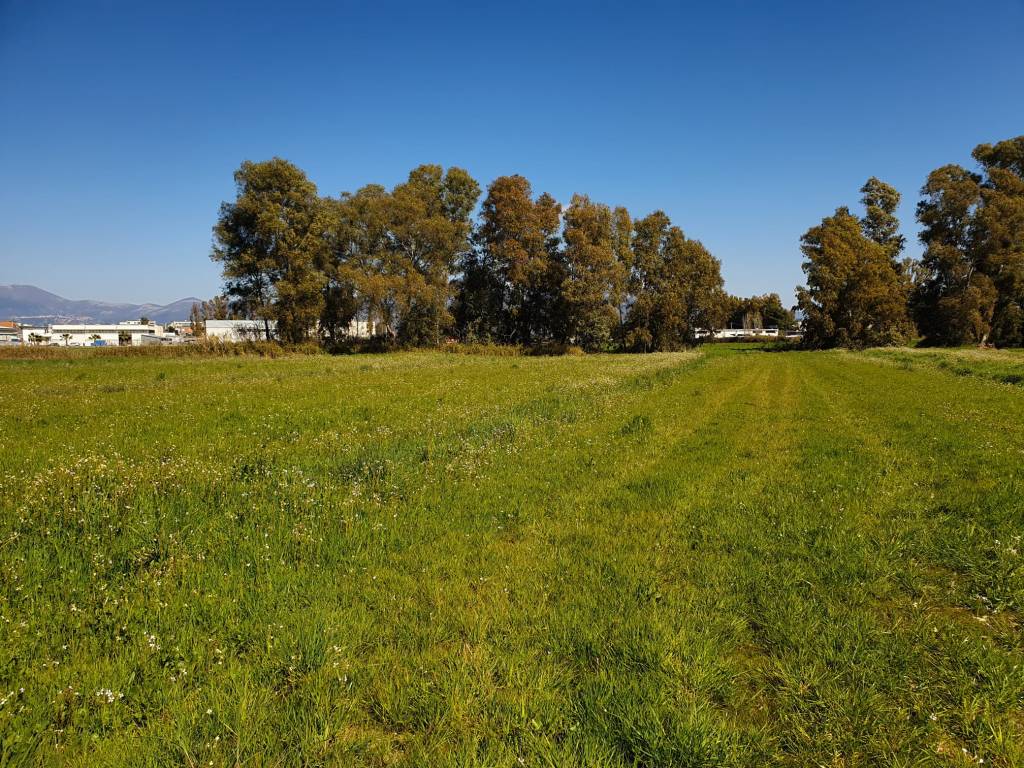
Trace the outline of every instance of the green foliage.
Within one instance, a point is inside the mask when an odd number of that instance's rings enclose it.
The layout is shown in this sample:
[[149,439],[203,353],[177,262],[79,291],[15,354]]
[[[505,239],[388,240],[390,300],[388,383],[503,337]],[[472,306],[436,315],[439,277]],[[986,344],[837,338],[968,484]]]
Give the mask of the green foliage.
[[630,292],[633,299],[626,324],[625,337],[627,347],[635,351],[676,350],[695,343],[697,329],[720,327],[723,321],[727,301],[720,272],[720,264],[699,242],[686,238],[681,229],[673,225],[665,212],[658,211],[636,222],[632,253],[633,265],[630,278]]
[[376,184],[336,199],[317,197],[315,186],[294,166],[277,158],[265,163],[244,163],[236,175],[239,195],[234,203],[224,203],[215,233],[214,259],[223,263],[226,288],[242,315],[277,319],[279,335],[284,340],[295,344],[318,332],[331,347],[346,340],[353,320],[363,319],[381,335],[407,345],[437,345],[451,328],[451,281],[456,262],[469,245],[470,217],[479,195],[479,186],[463,169],[421,165],[389,193]]
[[391,252],[390,271],[397,289],[395,296],[395,332],[398,342],[414,346],[433,345],[440,343],[451,327],[452,318],[449,312],[451,278],[459,256],[467,249],[471,226],[470,217],[479,196],[479,186],[464,170],[452,167],[445,173],[439,165],[424,165],[412,171],[407,182],[394,188],[390,198],[388,232],[388,241]]
[[237,194],[235,202],[222,204],[218,221],[214,229],[213,260],[222,262],[227,294],[234,299],[238,312],[246,317],[276,320],[280,337],[295,343],[305,340],[318,319],[323,299],[323,274],[316,266],[326,243],[326,220],[323,206],[314,184],[294,165],[280,158],[264,162],[244,162],[235,175]]
[[912,303],[918,323],[929,343],[951,345],[992,342],[998,345],[1024,346],[1024,136],[989,145],[979,145],[972,154],[984,172],[980,175],[951,164],[932,172],[922,190],[923,199],[918,206],[918,219],[923,227],[921,239],[926,248],[921,263],[921,277]]
[[461,304],[460,326],[464,336],[475,340],[527,344],[543,343],[561,335],[563,331],[559,291],[563,280],[563,268],[557,251],[561,206],[546,192],[533,201],[531,185],[523,176],[501,176],[491,184],[482,206],[476,239],[478,252],[469,256],[465,264]]
[[612,276],[611,293],[610,297],[615,306],[617,321],[615,339],[618,345],[622,347],[630,300],[629,290],[630,278],[634,264],[633,243],[633,223],[627,208],[619,206],[612,211],[612,232],[614,259],[614,270]]
[[396,186],[390,193],[377,184],[327,202],[331,212],[330,247],[321,267],[328,280],[319,328],[330,344],[337,345],[348,335],[352,320],[362,319],[383,336],[411,346],[439,344],[451,328],[451,280],[459,258],[466,251],[471,227],[470,216],[480,192],[477,184],[463,169],[424,165],[413,170],[405,183]]
[[956,165],[947,165],[932,172],[921,192],[924,198],[917,206],[917,217],[923,228],[921,239],[926,247],[921,261],[922,275],[914,294],[913,307],[919,329],[930,343],[953,345],[984,342],[990,334],[996,296],[991,280],[981,268],[981,256],[975,243],[976,210],[980,202],[981,177]]
[[885,248],[895,266],[899,264],[899,256],[905,246],[905,238],[899,234],[899,221],[895,214],[901,198],[899,192],[893,187],[872,176],[860,190],[862,194],[861,202],[865,208],[865,215],[862,220],[862,229],[865,236]]
[[623,283],[622,270],[617,260],[616,238],[612,212],[607,206],[591,202],[585,195],[575,195],[565,213],[563,237],[565,244],[562,260],[564,275],[560,293],[562,298],[564,317],[564,337],[589,350],[604,350],[610,347],[619,319],[620,290]]
[[205,335],[205,321],[209,319],[220,320],[229,319],[232,315],[228,299],[225,295],[219,295],[207,301],[194,302],[190,310],[190,324],[194,337],[198,338]]
[[322,264],[326,280],[324,311],[320,319],[320,332],[332,346],[340,343],[347,337],[351,323],[362,312],[369,324],[380,327],[382,333],[391,333],[396,322],[398,286],[389,243],[389,195],[383,186],[373,184],[365,186],[353,194],[344,192],[337,200],[327,199],[326,204],[331,213],[329,233],[329,247]]
[[406,353],[382,356],[172,358],[167,348],[19,350],[53,357],[0,361],[0,370],[14,397],[0,422],[0,754],[11,765],[556,766],[1019,765],[1023,762],[1024,637],[1019,628],[1024,595],[1020,510],[1024,409],[1021,386],[996,379],[1024,371],[1019,351],[903,351],[767,353],[722,345],[701,353],[540,357]]
[[912,334],[913,327],[908,315],[905,285],[893,261],[891,250],[864,235],[862,230],[866,225],[845,208],[841,208],[803,235],[801,249],[807,259],[803,265],[808,285],[797,288],[798,305],[803,314],[804,342],[811,346],[822,347],[845,346],[851,347],[880,346],[904,343]]
[[[293,165],[277,158],[264,163],[245,162],[236,174],[238,193],[234,203],[223,203],[215,234],[213,258],[224,265],[225,288],[236,315],[277,320],[281,340],[297,344],[315,333],[331,350],[350,347],[355,324],[382,348],[438,346],[452,333],[467,343],[577,346],[591,351],[613,349],[672,350],[694,343],[697,330],[721,324],[725,311],[719,263],[700,245],[666,223],[666,239],[646,261],[636,259],[633,240],[647,236],[635,227],[627,210],[592,202],[584,195],[575,195],[563,221],[561,205],[545,192],[534,199],[529,182],[521,176],[501,176],[490,185],[475,228],[470,220],[481,190],[463,169],[424,165],[412,170],[407,181],[389,191],[377,184],[335,198],[318,198],[315,186]],[[194,328],[213,315],[211,308],[199,307],[192,314]]]
[[777,293],[772,293],[746,298],[727,296],[725,303],[726,325],[731,328],[758,329],[767,328],[777,328],[783,331],[791,330],[796,324],[793,312],[783,306],[781,299]]

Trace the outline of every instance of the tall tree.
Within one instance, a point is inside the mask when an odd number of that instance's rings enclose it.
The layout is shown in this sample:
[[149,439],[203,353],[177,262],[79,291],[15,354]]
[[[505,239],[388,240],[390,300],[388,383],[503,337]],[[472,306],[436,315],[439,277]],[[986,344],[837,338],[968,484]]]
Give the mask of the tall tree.
[[872,176],[860,190],[862,194],[861,202],[865,207],[865,214],[861,221],[864,235],[887,250],[894,264],[899,264],[899,256],[905,245],[905,238],[899,234],[899,221],[895,214],[901,198],[899,192],[893,187]]
[[[502,321],[503,311],[504,285],[499,276],[489,263],[485,251],[478,246],[467,249],[460,260],[458,267],[457,288],[453,303],[453,315],[457,334],[462,340],[472,342],[490,342],[502,339],[502,328],[507,324]],[[474,233],[474,244],[478,239]]]
[[770,293],[757,297],[761,303],[759,309],[764,328],[777,328],[783,332],[791,330],[796,324],[794,313],[783,305],[780,296],[776,293]]
[[669,217],[663,211],[656,211],[646,217],[635,222],[635,233],[632,244],[633,264],[629,280],[629,288],[632,299],[624,339],[627,347],[636,351],[650,351],[656,348],[657,318],[657,308],[662,275],[665,265],[665,245],[671,225]]
[[925,247],[920,266],[921,277],[913,298],[914,311],[926,340],[935,344],[994,343],[998,345],[1024,345],[1024,135],[996,143],[978,145],[972,154],[984,173],[975,173],[953,164],[932,171],[922,190],[923,199],[918,206],[918,218],[923,227],[921,239]]
[[900,223],[895,213],[901,199],[900,193],[893,187],[875,177],[870,177],[861,189],[861,202],[865,208],[865,213],[861,220],[863,233],[868,238],[885,248],[898,276],[907,301],[910,301],[914,283],[914,261],[909,258],[902,259],[901,255],[905,246],[905,239],[899,232]]
[[203,312],[206,319],[225,320],[230,319],[231,315],[228,299],[223,295],[218,295],[207,301],[203,302]]
[[588,350],[601,350],[609,347],[618,322],[618,289],[620,278],[617,266],[615,235],[612,211],[605,205],[594,203],[585,195],[574,195],[564,215],[563,234],[565,245],[562,259],[564,274],[561,289],[566,339]]
[[277,320],[279,337],[291,342],[304,340],[315,326],[320,313],[323,294],[323,277],[316,264],[325,242],[325,224],[321,203],[315,186],[298,167],[278,157],[265,162],[244,162],[235,174],[237,193],[235,201],[222,203],[218,221],[214,228],[214,245],[210,258],[222,264],[227,294],[232,297],[238,310],[247,316],[264,320],[265,337],[270,338],[269,319]]
[[[463,327],[476,327],[476,336],[500,341],[530,344],[552,338],[559,332],[558,294],[562,279],[562,269],[556,257],[561,206],[549,195],[543,194],[534,201],[530,184],[523,176],[501,176],[491,184],[482,206],[476,240],[478,253],[467,261],[468,270],[463,270],[463,296],[460,300]],[[493,291],[495,295],[483,296],[481,291]],[[474,293],[465,293],[472,286]]]
[[612,213],[612,234],[615,265],[612,288],[612,297],[616,311],[616,339],[620,345],[624,342],[625,326],[629,305],[629,280],[634,261],[633,250],[633,222],[626,207],[616,207]]
[[397,329],[398,340],[408,344],[437,344],[450,327],[452,319],[449,309],[452,275],[460,258],[468,249],[468,240],[471,229],[470,216],[480,194],[479,184],[461,168],[451,168],[446,172],[438,165],[423,165],[411,171],[407,182],[396,187],[392,192],[389,218],[390,244],[394,254],[391,264],[399,280],[398,306],[400,314]]
[[725,319],[726,296],[723,279],[721,275],[721,262],[711,254],[701,241],[687,238],[686,243],[689,292],[688,296],[689,306],[687,342],[691,344],[697,339],[697,331],[702,329],[714,330],[723,326]]
[[804,341],[813,346],[878,346],[904,342],[912,332],[901,279],[886,248],[863,234],[861,221],[842,206],[801,238],[801,249],[807,259],[803,265],[808,285],[797,287],[798,304],[804,315]]
[[979,247],[984,268],[997,292],[993,315],[992,341],[999,345],[1024,346],[1024,135],[991,145],[984,144],[977,146],[972,155],[984,169],[986,178],[981,187],[982,205],[978,212]]
[[470,216],[479,195],[479,186],[466,171],[458,168],[443,169],[436,165],[422,165],[410,172],[408,180],[388,192],[380,185],[370,185],[329,202],[331,212],[330,247],[322,268],[327,278],[321,328],[326,338],[334,344],[345,336],[353,320],[361,316],[380,333],[407,345],[435,345],[451,327],[452,274],[469,249]]
[[724,319],[726,300],[719,263],[700,242],[686,238],[681,229],[672,225],[667,215],[660,210],[636,222],[633,244],[633,268],[630,282],[633,298],[626,334],[626,343],[629,348],[642,351],[676,349],[695,343],[698,330],[718,327]]
[[985,274],[977,222],[977,210],[981,203],[981,177],[956,165],[947,165],[932,172],[921,191],[923,198],[917,206],[917,217],[923,228],[920,238],[925,247],[921,262],[922,279],[916,287],[912,306],[919,329],[930,344],[946,344],[983,343],[990,335],[997,294],[991,279]]
[[392,268],[389,235],[389,221],[390,195],[382,185],[370,184],[353,193],[344,193],[337,199],[330,199],[325,203],[329,213],[329,246],[324,255],[322,270],[325,274],[324,305],[320,323],[322,333],[329,344],[337,344],[347,336],[352,321],[361,316],[371,328],[388,334],[393,328],[396,310],[397,279]]

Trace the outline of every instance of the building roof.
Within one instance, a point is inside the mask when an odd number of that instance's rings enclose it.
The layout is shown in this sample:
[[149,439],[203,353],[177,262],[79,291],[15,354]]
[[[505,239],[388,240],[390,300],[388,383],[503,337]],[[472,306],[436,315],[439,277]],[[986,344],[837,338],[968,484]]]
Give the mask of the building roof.
[[95,324],[91,323],[81,324],[51,324],[49,327],[52,332],[116,332],[123,331],[152,332],[156,324],[143,325],[136,322],[129,323],[107,324]]
[[276,328],[276,320],[246,320],[205,320],[205,327],[208,329],[222,329],[245,328],[263,328],[265,323],[269,323],[270,328]]

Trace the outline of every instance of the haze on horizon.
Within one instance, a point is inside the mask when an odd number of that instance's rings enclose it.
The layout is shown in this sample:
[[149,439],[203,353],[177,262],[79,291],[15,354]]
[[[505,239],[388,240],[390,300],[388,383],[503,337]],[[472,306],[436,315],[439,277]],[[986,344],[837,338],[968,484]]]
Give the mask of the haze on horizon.
[[872,174],[896,186],[904,196],[899,212],[910,255],[919,254],[913,211],[927,172],[948,162],[967,165],[974,145],[1019,135],[1024,128],[1024,61],[1015,42],[1024,39],[1024,3],[996,0],[981,8],[948,2],[908,2],[875,8],[790,2],[771,9],[736,0],[711,5],[625,4],[504,5],[312,3],[133,4],[119,0],[85,3],[0,1],[0,168],[0,283],[28,283],[72,299],[162,303],[219,292],[219,266],[209,261],[210,234],[220,202],[234,196],[232,174],[242,161],[282,156],[302,167],[325,195],[377,182],[391,187],[421,162],[462,166],[484,186],[500,175],[518,173],[564,202],[576,191],[641,216],[660,208],[721,260],[727,291],[740,296],[777,291],[788,304],[802,279],[799,235],[841,204],[857,207],[859,187]]

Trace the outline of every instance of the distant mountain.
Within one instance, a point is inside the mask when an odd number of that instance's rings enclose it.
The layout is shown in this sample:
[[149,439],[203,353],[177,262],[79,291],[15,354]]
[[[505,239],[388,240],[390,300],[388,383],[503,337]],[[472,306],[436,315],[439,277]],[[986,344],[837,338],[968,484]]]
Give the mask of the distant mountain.
[[166,323],[177,320],[187,320],[192,304],[201,300],[190,297],[166,305],[114,303],[88,300],[69,300],[31,285],[0,285],[0,320],[14,320],[24,323],[73,323],[80,322],[113,323],[129,320],[136,320],[144,316],[159,323]]

